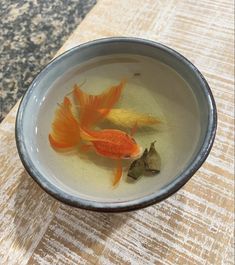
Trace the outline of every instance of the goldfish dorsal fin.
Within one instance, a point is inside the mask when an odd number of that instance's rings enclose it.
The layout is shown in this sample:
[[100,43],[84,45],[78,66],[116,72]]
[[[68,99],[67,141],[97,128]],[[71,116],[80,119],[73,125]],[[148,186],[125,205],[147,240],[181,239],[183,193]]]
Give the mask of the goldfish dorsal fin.
[[[79,86],[75,85],[74,88],[73,93],[75,98],[79,104],[79,115],[80,123],[82,127],[87,128],[92,126],[106,117],[110,111],[112,107],[116,104],[120,97],[123,89],[126,82],[126,80],[122,80],[118,85],[114,86],[111,87],[99,95],[90,95],[81,90]],[[103,109],[105,111],[100,112],[99,109]]]
[[86,130],[81,129],[80,132],[81,138],[86,141],[92,141],[90,142],[95,141],[97,141],[100,140],[95,137],[91,135],[87,132],[86,131]]
[[82,140],[92,142],[102,142],[114,144],[116,143],[108,139],[95,136],[96,132],[97,131],[90,131],[84,128],[80,128],[80,136]]

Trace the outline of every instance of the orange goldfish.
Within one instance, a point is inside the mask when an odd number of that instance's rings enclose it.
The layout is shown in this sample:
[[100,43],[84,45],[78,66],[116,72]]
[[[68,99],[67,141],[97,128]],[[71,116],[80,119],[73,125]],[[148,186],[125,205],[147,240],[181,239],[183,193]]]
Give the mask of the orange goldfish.
[[[116,185],[119,181],[122,175],[122,168],[121,159],[131,159],[136,157],[141,153],[140,148],[132,136],[120,130],[110,129],[99,130],[99,131],[92,129],[95,124],[106,117],[114,105],[119,99],[125,84],[125,81],[121,81],[118,85],[112,87],[100,95],[89,95],[84,92],[77,86],[74,87],[73,93],[80,106],[79,119],[75,118],[71,110],[72,104],[69,98],[65,97],[63,102],[57,111],[52,127],[52,131],[49,135],[49,140],[52,147],[56,149],[61,149],[74,147],[79,145],[83,141],[87,142],[81,146],[82,151],[93,150],[98,154],[113,159],[117,160],[117,168],[113,184]],[[106,109],[102,113],[98,112],[97,109]]]

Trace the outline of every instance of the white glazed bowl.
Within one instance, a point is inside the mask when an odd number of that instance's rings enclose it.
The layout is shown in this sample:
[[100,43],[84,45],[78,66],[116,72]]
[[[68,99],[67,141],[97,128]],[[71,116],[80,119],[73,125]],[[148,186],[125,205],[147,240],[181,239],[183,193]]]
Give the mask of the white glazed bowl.
[[[205,160],[209,153],[215,137],[217,120],[215,103],[210,89],[205,79],[194,65],[177,52],[163,45],[147,40],[121,37],[123,38],[111,38],[96,40],[76,47],[66,52],[49,63],[33,81],[22,100],[18,112],[16,122],[16,141],[19,154],[25,169],[44,190],[59,200],[70,205],[82,208],[99,211],[127,211],[142,208],[165,199],[183,186],[199,168]],[[120,193],[113,191],[114,197],[98,191],[91,183],[91,190],[83,188],[82,182],[75,187],[67,181],[66,174],[60,166],[60,160],[53,160],[53,154],[48,142],[49,126],[57,103],[65,94],[65,90],[57,88],[54,84],[64,74],[67,79],[72,78],[70,70],[80,64],[98,56],[115,55],[118,54],[134,54],[148,57],[159,62],[169,69],[165,79],[160,81],[169,86],[176,86],[175,80],[186,82],[194,97],[199,110],[198,119],[194,121],[187,117],[187,110],[192,103],[189,98],[180,95],[180,89],[175,96],[173,91],[162,91],[166,98],[171,98],[182,101],[185,106],[185,113],[182,117],[185,128],[196,125],[201,128],[197,136],[193,131],[187,137],[192,139],[183,145],[184,139],[175,140],[181,142],[177,151],[167,162],[171,166],[164,173],[157,178],[155,182],[149,182],[136,189],[133,187]],[[95,169],[88,174],[96,174]],[[76,174],[82,174],[82,170]],[[159,70],[156,69],[156,76]]]

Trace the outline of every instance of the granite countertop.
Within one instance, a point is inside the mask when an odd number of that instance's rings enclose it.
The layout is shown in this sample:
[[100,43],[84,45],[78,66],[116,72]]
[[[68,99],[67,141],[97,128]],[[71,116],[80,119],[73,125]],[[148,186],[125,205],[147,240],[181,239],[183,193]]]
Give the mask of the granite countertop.
[[95,4],[96,0],[22,0],[1,0],[0,13],[0,104],[0,123],[17,101],[24,93],[32,80],[44,65],[48,63],[65,41],[71,33]]

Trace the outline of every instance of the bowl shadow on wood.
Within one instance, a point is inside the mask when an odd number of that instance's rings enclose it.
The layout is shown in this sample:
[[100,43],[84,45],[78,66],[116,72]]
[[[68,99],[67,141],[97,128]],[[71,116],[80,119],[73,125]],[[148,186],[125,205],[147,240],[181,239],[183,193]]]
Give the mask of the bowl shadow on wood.
[[[171,245],[183,236],[178,228],[181,224],[183,219],[182,214],[183,209],[179,207],[175,207],[173,202],[179,198],[181,202],[181,206],[184,205],[183,197],[176,195],[172,196],[163,202],[135,212],[117,213],[102,213],[79,209],[63,204],[52,197],[40,188],[38,184],[34,182],[30,176],[24,171],[19,180],[19,184],[15,190],[14,207],[14,241],[23,253],[31,250],[34,254],[30,257],[30,262],[35,263],[38,255],[44,259],[57,257],[57,255],[65,261],[68,257],[68,250],[74,258],[80,256],[89,261],[95,263],[101,256],[110,255],[114,255],[123,265],[122,252],[118,254],[114,252],[121,246],[123,251],[127,251],[122,239],[122,235],[130,242],[132,247],[128,251],[134,255],[141,255],[140,248],[144,251],[155,253],[158,246],[158,253],[162,258],[166,256],[169,248],[163,239],[165,232],[169,235],[174,234],[171,240]],[[107,248],[110,244],[110,238],[114,244],[112,248]],[[122,241],[121,245],[116,240]]]
[[[37,183],[36,184],[25,170],[20,176],[19,183],[15,191],[14,206],[14,234],[18,247],[26,250],[36,247],[36,251],[41,248],[45,248],[45,253],[48,252],[47,244],[53,244],[48,237],[62,242],[70,248],[75,248],[77,243],[81,241],[85,248],[87,247],[92,248],[99,244],[104,245],[105,241],[110,238],[112,233],[121,228],[128,220],[130,213],[102,213],[79,209],[66,205],[55,199],[41,189]],[[44,238],[39,242],[40,237]]]

